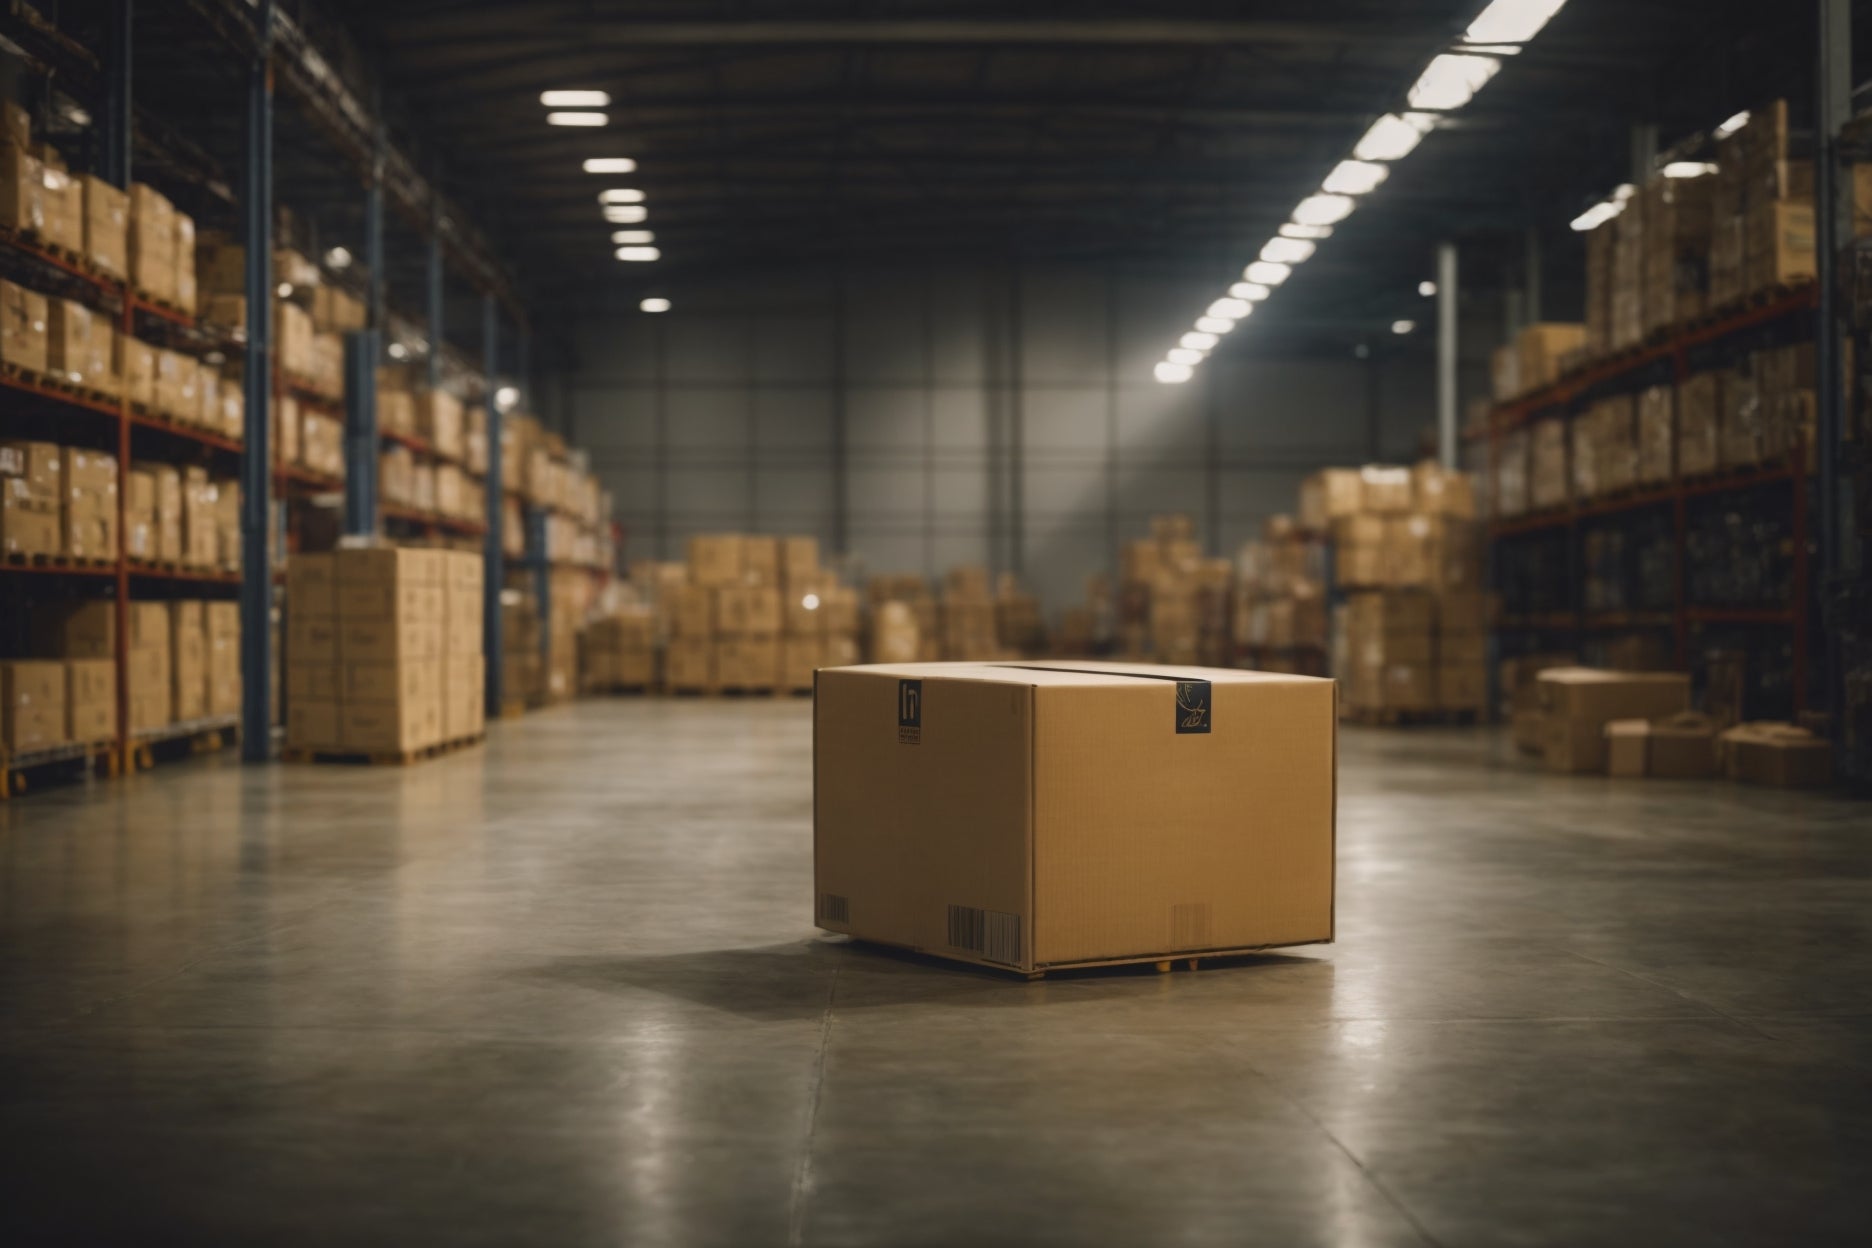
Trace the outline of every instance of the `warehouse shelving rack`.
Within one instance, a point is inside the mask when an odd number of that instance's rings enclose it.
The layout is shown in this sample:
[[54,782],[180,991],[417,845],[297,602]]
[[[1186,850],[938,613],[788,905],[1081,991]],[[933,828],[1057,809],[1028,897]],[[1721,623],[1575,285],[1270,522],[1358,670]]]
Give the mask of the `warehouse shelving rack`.
[[[221,463],[240,452],[241,444],[224,436],[137,410],[128,393],[76,388],[11,367],[0,373],[0,390],[24,402],[0,417],[0,428],[18,429],[31,438],[79,425],[89,426],[94,441],[106,441],[118,464],[117,549],[113,559],[75,562],[63,558],[0,563],[0,577],[16,582],[8,597],[19,597],[21,579],[69,581],[76,585],[110,584],[114,606],[114,660],[118,672],[115,734],[110,742],[71,743],[0,759],[0,791],[11,792],[36,767],[78,760],[115,773],[154,762],[153,745],[170,740],[217,740],[239,728],[236,715],[133,731],[130,727],[127,670],[128,613],[133,587],[185,586],[239,588],[240,574],[223,570],[158,566],[132,560],[126,553],[128,474],[133,463],[190,454]],[[183,349],[231,351],[239,347],[204,329],[194,318],[141,298],[129,283],[81,267],[32,238],[10,232],[0,235],[0,268],[12,280],[53,297],[70,297],[111,318],[117,331]],[[136,457],[138,442],[152,453]]]
[[[1589,500],[1571,499],[1564,506],[1508,517],[1500,516],[1495,495],[1502,438],[1549,416],[1572,419],[1583,402],[1664,382],[1680,386],[1695,370],[1696,356],[1801,316],[1812,317],[1819,303],[1818,285],[1810,283],[1751,301],[1747,306],[1699,319],[1644,344],[1590,363],[1547,386],[1496,406],[1482,425],[1464,431],[1465,441],[1484,444],[1491,584],[1497,583],[1504,541],[1535,533],[1565,531],[1567,544],[1570,611],[1498,618],[1495,631],[1567,636],[1576,642],[1592,632],[1669,629],[1677,667],[1687,666],[1693,625],[1732,624],[1786,629],[1791,643],[1793,711],[1804,709],[1808,688],[1809,646],[1814,617],[1809,562],[1809,471],[1805,447],[1797,447],[1779,462],[1703,476],[1683,477],[1674,465],[1669,483]],[[1689,508],[1693,499],[1771,489],[1786,492],[1792,548],[1790,588],[1786,602],[1772,606],[1733,607],[1689,603],[1685,589]],[[1673,538],[1673,607],[1667,612],[1595,612],[1584,609],[1580,552],[1585,522],[1670,507]]]
[[[282,12],[271,0],[187,0],[163,23],[164,38],[191,40],[185,55],[159,55],[140,70],[133,102],[130,39],[105,39],[102,54],[60,26],[65,17],[18,4],[0,14],[0,32],[31,73],[84,103],[97,122],[85,143],[101,176],[121,188],[130,183],[132,151],[152,157],[172,180],[239,221],[238,238],[273,237],[275,90],[291,99],[294,115],[356,174],[365,223],[364,265],[371,278],[369,337],[377,347],[387,320],[382,219],[387,206],[420,226],[427,245],[428,293],[425,322],[432,386],[447,346],[442,333],[443,265],[463,275],[479,294],[489,430],[488,514],[484,523],[392,507],[368,517],[408,532],[482,539],[488,553],[488,652],[499,653],[500,519],[500,415],[493,402],[500,309],[524,324],[515,281],[482,232],[418,169],[430,167],[390,141],[375,88],[358,89],[309,38],[297,13]],[[244,566],[240,573],[144,567],[124,559],[120,486],[119,558],[104,565],[57,560],[0,566],[0,578],[110,587],[118,604],[117,662],[121,674],[127,645],[127,606],[134,586],[191,585],[238,593],[242,604],[243,715],[234,720],[173,725],[155,733],[129,734],[126,682],[118,681],[118,732],[107,753],[111,769],[147,760],[165,740],[222,740],[237,722],[270,723],[273,591],[281,579],[270,544],[275,535],[288,552],[297,542],[289,506],[275,524],[275,509],[290,500],[332,499],[346,490],[346,480],[285,463],[271,442],[267,400],[299,382],[278,372],[272,338],[270,247],[250,248],[246,282],[248,321],[244,331],[222,333],[27,238],[2,237],[0,273],[52,295],[108,304],[120,330],[188,353],[245,353],[247,438],[237,440],[137,411],[124,397],[80,394],[20,374],[0,375],[0,390],[67,421],[75,412],[115,423],[120,482],[126,482],[134,447],[150,458],[201,457],[242,482]],[[232,137],[210,117],[160,117],[145,104],[165,93],[145,86],[151,66],[182,70],[203,55],[226,61],[245,82],[245,116]],[[173,122],[216,129],[243,176],[225,178],[216,159]],[[349,392],[335,413],[347,421],[347,450],[359,410],[370,420],[369,443],[377,446],[369,369],[361,397]],[[87,12],[128,33],[135,0],[112,0]],[[251,762],[271,757],[271,732],[242,734],[243,755]],[[490,705],[498,705],[499,662],[489,663]],[[90,440],[104,449],[105,433],[94,427]],[[347,531],[358,523],[347,506]]]

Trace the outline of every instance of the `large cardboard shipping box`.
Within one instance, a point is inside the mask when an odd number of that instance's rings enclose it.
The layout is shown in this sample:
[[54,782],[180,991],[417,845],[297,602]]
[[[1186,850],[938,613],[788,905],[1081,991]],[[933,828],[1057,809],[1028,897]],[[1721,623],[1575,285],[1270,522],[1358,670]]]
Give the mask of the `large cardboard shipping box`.
[[1812,787],[1827,785],[1832,779],[1832,743],[1797,725],[1773,722],[1749,722],[1736,725],[1720,735],[1718,749],[1722,770],[1730,779],[1774,787]]
[[1565,772],[1603,772],[1607,766],[1606,725],[1615,720],[1665,718],[1689,709],[1690,682],[1688,674],[1671,672],[1620,672],[1592,668],[1564,667],[1542,671],[1536,680],[1544,726],[1543,754],[1547,769]]
[[744,571],[744,549],[742,536],[734,534],[695,535],[688,540],[687,556],[692,584],[700,586],[720,586],[742,583]]
[[55,661],[12,660],[0,663],[0,743],[9,753],[18,754],[49,748],[66,742],[66,665]]
[[1027,972],[1330,941],[1334,933],[1335,707],[1332,681],[1225,669],[1086,664],[912,664],[820,669],[815,682],[815,875],[817,924],[822,928],[954,959]]
[[168,603],[171,614],[171,668],[173,687],[173,713],[178,723],[201,718],[207,714],[208,679],[208,655],[203,603],[195,600]]
[[667,646],[665,682],[671,689],[706,690],[715,688],[715,644],[708,638],[683,635],[672,638]]
[[105,658],[71,660],[66,662],[66,690],[67,738],[73,742],[98,743],[109,741],[116,736],[116,668],[113,660]]

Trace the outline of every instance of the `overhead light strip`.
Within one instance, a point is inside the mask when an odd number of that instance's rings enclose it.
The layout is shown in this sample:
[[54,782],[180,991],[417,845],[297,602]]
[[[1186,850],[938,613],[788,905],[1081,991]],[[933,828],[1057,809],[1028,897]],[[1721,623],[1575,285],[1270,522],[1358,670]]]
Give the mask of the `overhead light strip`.
[[[1302,199],[1286,222],[1242,271],[1242,280],[1228,287],[1228,300],[1215,300],[1153,372],[1159,382],[1176,385],[1189,380],[1195,368],[1242,316],[1232,314],[1238,302],[1245,313],[1289,278],[1354,210],[1359,197],[1375,192],[1389,176],[1391,166],[1407,157],[1442,119],[1466,106],[1500,71],[1504,58],[1518,54],[1566,4],[1566,0],[1492,0],[1470,23],[1459,43],[1432,58],[1405,93],[1407,109],[1379,117],[1323,180],[1319,191]],[[1398,320],[1393,332],[1408,333],[1415,324]]]

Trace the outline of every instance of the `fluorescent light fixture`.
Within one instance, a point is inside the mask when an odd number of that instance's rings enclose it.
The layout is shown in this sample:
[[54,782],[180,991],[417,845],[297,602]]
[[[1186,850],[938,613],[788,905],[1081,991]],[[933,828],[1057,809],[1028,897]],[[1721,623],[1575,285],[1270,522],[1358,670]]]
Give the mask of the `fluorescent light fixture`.
[[1426,298],[1435,296],[1437,292],[1437,284],[1433,281],[1426,280],[1420,282],[1418,286],[1418,291],[1419,295]]
[[1462,108],[1499,70],[1501,62],[1496,57],[1446,53],[1434,57],[1410,90],[1407,97],[1411,108],[1446,112]]
[[511,385],[502,385],[495,392],[494,399],[496,408],[503,413],[510,411],[517,405],[519,398],[519,391]]
[[1279,233],[1284,238],[1321,240],[1331,237],[1332,227],[1328,225],[1297,224],[1290,222],[1280,226]]
[[611,239],[614,245],[643,245],[655,243],[655,235],[653,231],[647,230],[621,230],[612,232]]
[[1619,215],[1624,206],[1623,201],[1611,199],[1594,205],[1571,221],[1570,228],[1577,232],[1585,232],[1595,229]]
[[1748,110],[1743,110],[1727,119],[1716,127],[1713,133],[1716,138],[1721,139],[1728,138],[1748,124],[1751,114]]
[[1714,174],[1718,172],[1719,166],[1712,162],[1690,161],[1674,161],[1666,164],[1661,171],[1664,178],[1685,179]]
[[1565,4],[1566,0],[1493,0],[1471,23],[1465,33],[1465,41],[1474,44],[1523,44],[1531,40]]
[[637,162],[631,158],[613,157],[611,158],[586,158],[582,164],[583,171],[589,174],[631,173],[637,170]]
[[612,188],[600,192],[598,197],[600,204],[634,204],[644,202],[645,196],[643,190],[632,188]]
[[1373,190],[1386,179],[1390,168],[1385,164],[1355,160],[1341,161],[1322,182],[1322,190],[1330,194],[1349,195],[1362,195]]
[[618,260],[628,262],[652,262],[660,259],[660,250],[653,246],[625,246],[616,249],[615,255]]
[[393,359],[401,361],[408,358],[408,350],[401,342],[391,342],[387,348],[387,353]]
[[605,221],[615,224],[636,224],[644,222],[647,218],[647,209],[642,205],[619,205],[604,205],[603,216]]
[[1278,237],[1268,241],[1259,252],[1260,260],[1293,265],[1303,263],[1314,254],[1315,244],[1309,240]]
[[608,122],[608,115],[602,112],[584,111],[557,111],[546,114],[546,124],[563,127],[581,127],[592,128],[605,126]]
[[1308,226],[1325,227],[1333,225],[1349,216],[1355,206],[1355,201],[1346,195],[1330,194],[1316,194],[1301,200],[1291,215],[1291,220],[1295,223]]
[[1191,331],[1182,335],[1179,341],[1180,346],[1189,349],[1207,351],[1213,349],[1217,344],[1219,340],[1215,334],[1203,331]]
[[1154,374],[1157,381],[1164,384],[1181,384],[1188,381],[1192,375],[1192,368],[1188,365],[1166,361],[1156,364]]
[[647,313],[662,313],[670,310],[671,304],[669,299],[661,297],[646,297],[640,301],[640,311]]
[[1435,126],[1435,118],[1431,114],[1414,113],[1388,114],[1375,121],[1353,149],[1355,159],[1374,161],[1397,161],[1408,155]]
[[1285,263],[1257,261],[1246,266],[1243,272],[1244,279],[1248,282],[1271,288],[1276,287],[1283,283],[1291,274],[1291,267]]
[[607,92],[599,90],[547,90],[540,94],[540,103],[549,108],[604,108],[610,104],[611,98]]
[[1205,316],[1197,319],[1195,323],[1195,329],[1199,332],[1221,336],[1232,331],[1236,322],[1230,318]]
[[1243,281],[1231,285],[1228,292],[1230,297],[1242,300],[1251,304],[1267,299],[1271,293],[1270,287],[1262,284]]
[[340,246],[335,246],[326,251],[325,258],[326,265],[335,270],[343,270],[348,268],[353,261],[353,257],[347,248]]
[[1401,319],[1393,322],[1391,328],[1393,333],[1399,335],[1407,335],[1415,330],[1415,322],[1407,319]]
[[1178,347],[1169,350],[1166,354],[1166,358],[1170,363],[1188,366],[1193,366],[1201,362],[1205,357],[1206,353],[1202,351],[1188,348]]
[[1230,297],[1216,300],[1208,307],[1206,315],[1233,320],[1243,319],[1251,313],[1252,305],[1246,300]]

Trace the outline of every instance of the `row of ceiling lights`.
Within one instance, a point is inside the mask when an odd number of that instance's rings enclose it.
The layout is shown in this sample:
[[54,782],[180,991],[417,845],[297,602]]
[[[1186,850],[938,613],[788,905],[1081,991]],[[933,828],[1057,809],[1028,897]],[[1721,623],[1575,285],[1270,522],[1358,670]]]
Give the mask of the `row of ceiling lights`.
[[[594,128],[608,126],[609,93],[600,90],[564,89],[542,91],[539,103],[548,109],[546,120],[549,125]],[[603,219],[611,225],[642,227],[649,217],[644,191],[634,188],[610,188],[597,194]],[[629,263],[648,263],[661,259],[654,232],[647,228],[614,229],[611,236],[616,260]],[[636,160],[626,157],[595,157],[585,159],[582,168],[587,174],[625,174],[637,171]],[[641,311],[657,313],[670,310],[668,298],[648,297],[639,302]]]
[[[1379,117],[1356,143],[1349,158],[1340,161],[1325,178],[1317,192],[1303,199],[1223,297],[1214,300],[1154,369],[1156,380],[1168,384],[1185,383],[1221,340],[1294,273],[1353,211],[1358,198],[1377,189],[1388,176],[1392,165],[1409,155],[1443,118],[1465,106],[1498,72],[1504,57],[1515,54],[1542,29],[1567,0],[1493,0],[1468,26],[1458,50],[1434,56],[1407,93],[1405,111]],[[1397,320],[1392,327],[1396,333],[1410,333],[1415,323]]]

